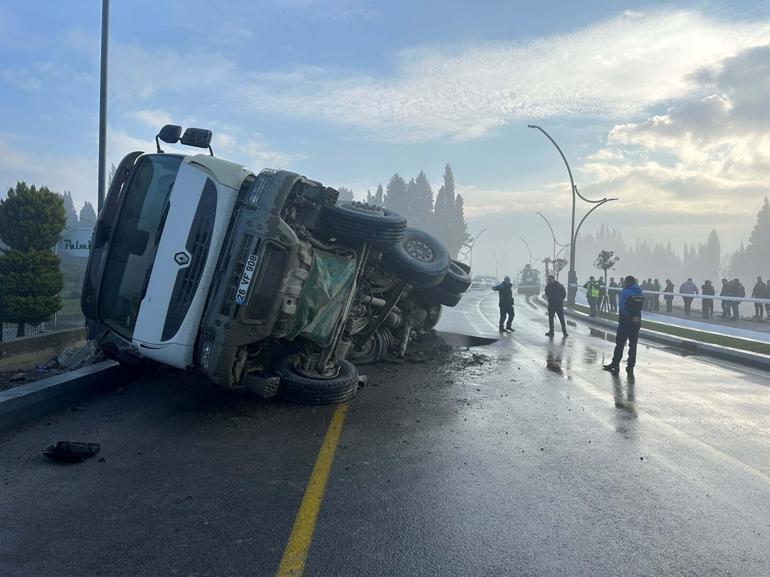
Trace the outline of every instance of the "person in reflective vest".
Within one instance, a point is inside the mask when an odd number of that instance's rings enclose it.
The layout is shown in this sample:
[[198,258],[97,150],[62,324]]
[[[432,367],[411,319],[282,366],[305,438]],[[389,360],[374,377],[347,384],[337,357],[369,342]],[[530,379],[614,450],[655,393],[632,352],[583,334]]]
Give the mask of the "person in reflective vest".
[[600,292],[599,286],[594,277],[590,276],[589,280],[583,286],[586,290],[587,299],[589,304],[590,311],[589,316],[592,317],[596,317]]

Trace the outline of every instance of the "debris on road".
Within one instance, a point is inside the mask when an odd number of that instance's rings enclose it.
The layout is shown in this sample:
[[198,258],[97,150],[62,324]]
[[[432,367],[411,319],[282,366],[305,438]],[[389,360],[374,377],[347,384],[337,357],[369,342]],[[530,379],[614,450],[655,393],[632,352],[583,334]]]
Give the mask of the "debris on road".
[[50,459],[61,462],[73,463],[83,461],[91,458],[97,454],[100,449],[100,445],[96,443],[77,442],[67,441],[58,441],[56,445],[52,445],[43,451],[43,454]]

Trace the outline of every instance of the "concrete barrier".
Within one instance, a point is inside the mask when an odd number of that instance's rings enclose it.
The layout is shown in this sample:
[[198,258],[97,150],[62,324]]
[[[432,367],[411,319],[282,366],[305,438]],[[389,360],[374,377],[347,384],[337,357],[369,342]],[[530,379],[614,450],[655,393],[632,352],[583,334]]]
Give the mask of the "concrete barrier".
[[76,404],[93,395],[111,390],[127,383],[137,377],[137,372],[121,365],[115,361],[107,360],[72,371],[25,384],[0,392],[0,430],[10,430],[28,421],[40,418],[50,413]]
[[0,371],[11,371],[19,369],[31,368],[56,356],[68,347],[85,344],[87,337],[87,331],[85,327],[76,328],[24,337],[5,342],[0,342]]

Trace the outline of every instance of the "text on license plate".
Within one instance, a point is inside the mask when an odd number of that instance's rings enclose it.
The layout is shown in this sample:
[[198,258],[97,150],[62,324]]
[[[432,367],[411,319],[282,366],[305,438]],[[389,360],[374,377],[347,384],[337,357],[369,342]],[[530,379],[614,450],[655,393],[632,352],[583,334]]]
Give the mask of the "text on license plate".
[[257,268],[258,258],[257,254],[251,254],[248,258],[241,276],[235,299],[236,304],[243,305],[245,302],[249,287],[255,274]]

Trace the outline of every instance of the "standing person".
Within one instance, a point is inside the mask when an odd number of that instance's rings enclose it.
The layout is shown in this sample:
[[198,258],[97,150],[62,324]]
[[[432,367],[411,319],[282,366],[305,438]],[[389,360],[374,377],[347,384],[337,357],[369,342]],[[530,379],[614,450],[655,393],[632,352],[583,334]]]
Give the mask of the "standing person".
[[[757,280],[752,290],[752,298],[764,298],[767,289],[767,285],[763,282],[762,277],[757,277]],[[763,316],[763,303],[754,303],[755,311],[754,319],[761,320]]]
[[604,311],[609,309],[606,305],[606,289],[603,278],[600,277],[597,282],[598,287],[599,291],[598,304],[598,311]]
[[599,289],[598,285],[595,280],[594,276],[590,276],[589,279],[583,286],[586,290],[587,298],[589,305],[590,310],[589,317],[596,317],[598,300],[599,294]]
[[608,292],[609,304],[611,312],[617,312],[617,301],[619,290],[618,291],[619,286],[614,277],[610,277]]
[[564,317],[563,302],[566,297],[566,291],[563,285],[556,280],[552,274],[547,277],[547,284],[545,290],[545,296],[547,297],[548,307],[549,331],[546,336],[554,337],[554,315],[558,316],[561,326],[562,332],[564,337],[568,336]]
[[702,300],[702,316],[707,319],[713,315],[713,299],[709,298],[705,298],[706,295],[711,296],[715,295],[715,290],[710,280],[705,280],[701,288],[701,292],[704,297]]
[[661,286],[660,281],[656,278],[653,282],[653,290],[657,292],[653,296],[653,311],[660,311],[660,294]]
[[[765,294],[764,298],[770,299],[770,275],[765,284]],[[770,302],[765,302],[765,314],[770,322]]]
[[[730,319],[731,313],[731,305],[730,301],[722,300],[721,303],[722,313],[721,318],[726,319]],[[731,296],[732,288],[730,282],[725,278],[721,279],[722,285],[720,293],[720,296]]]
[[618,372],[626,343],[628,340],[627,373],[633,373],[636,357],[638,338],[644,301],[644,295],[635,278],[629,275],[624,280],[624,287],[619,299],[619,321],[616,336],[616,344],[612,361],[608,364],[603,366],[604,369],[613,372]]
[[[736,278],[732,281],[733,287],[732,292],[734,296],[739,297],[745,297],[746,293],[744,287],[738,278]],[[733,313],[732,318],[734,320],[740,320],[740,315],[739,311],[740,301],[732,301],[732,309]]]
[[[666,302],[666,312],[672,312],[673,308],[673,301],[674,297],[673,294],[664,294],[664,299]],[[675,285],[670,279],[666,279],[666,285],[663,293],[673,293],[675,289]]]
[[501,332],[509,331],[514,332],[514,330],[511,326],[515,315],[514,308],[514,301],[512,291],[512,284],[510,276],[505,276],[503,281],[493,287],[493,290],[498,292],[499,298],[499,307],[500,311],[499,330]]
[[[680,287],[679,292],[685,294],[698,294],[698,288],[689,277]],[[691,305],[694,297],[683,296],[684,308],[684,312],[686,316],[690,314]]]

